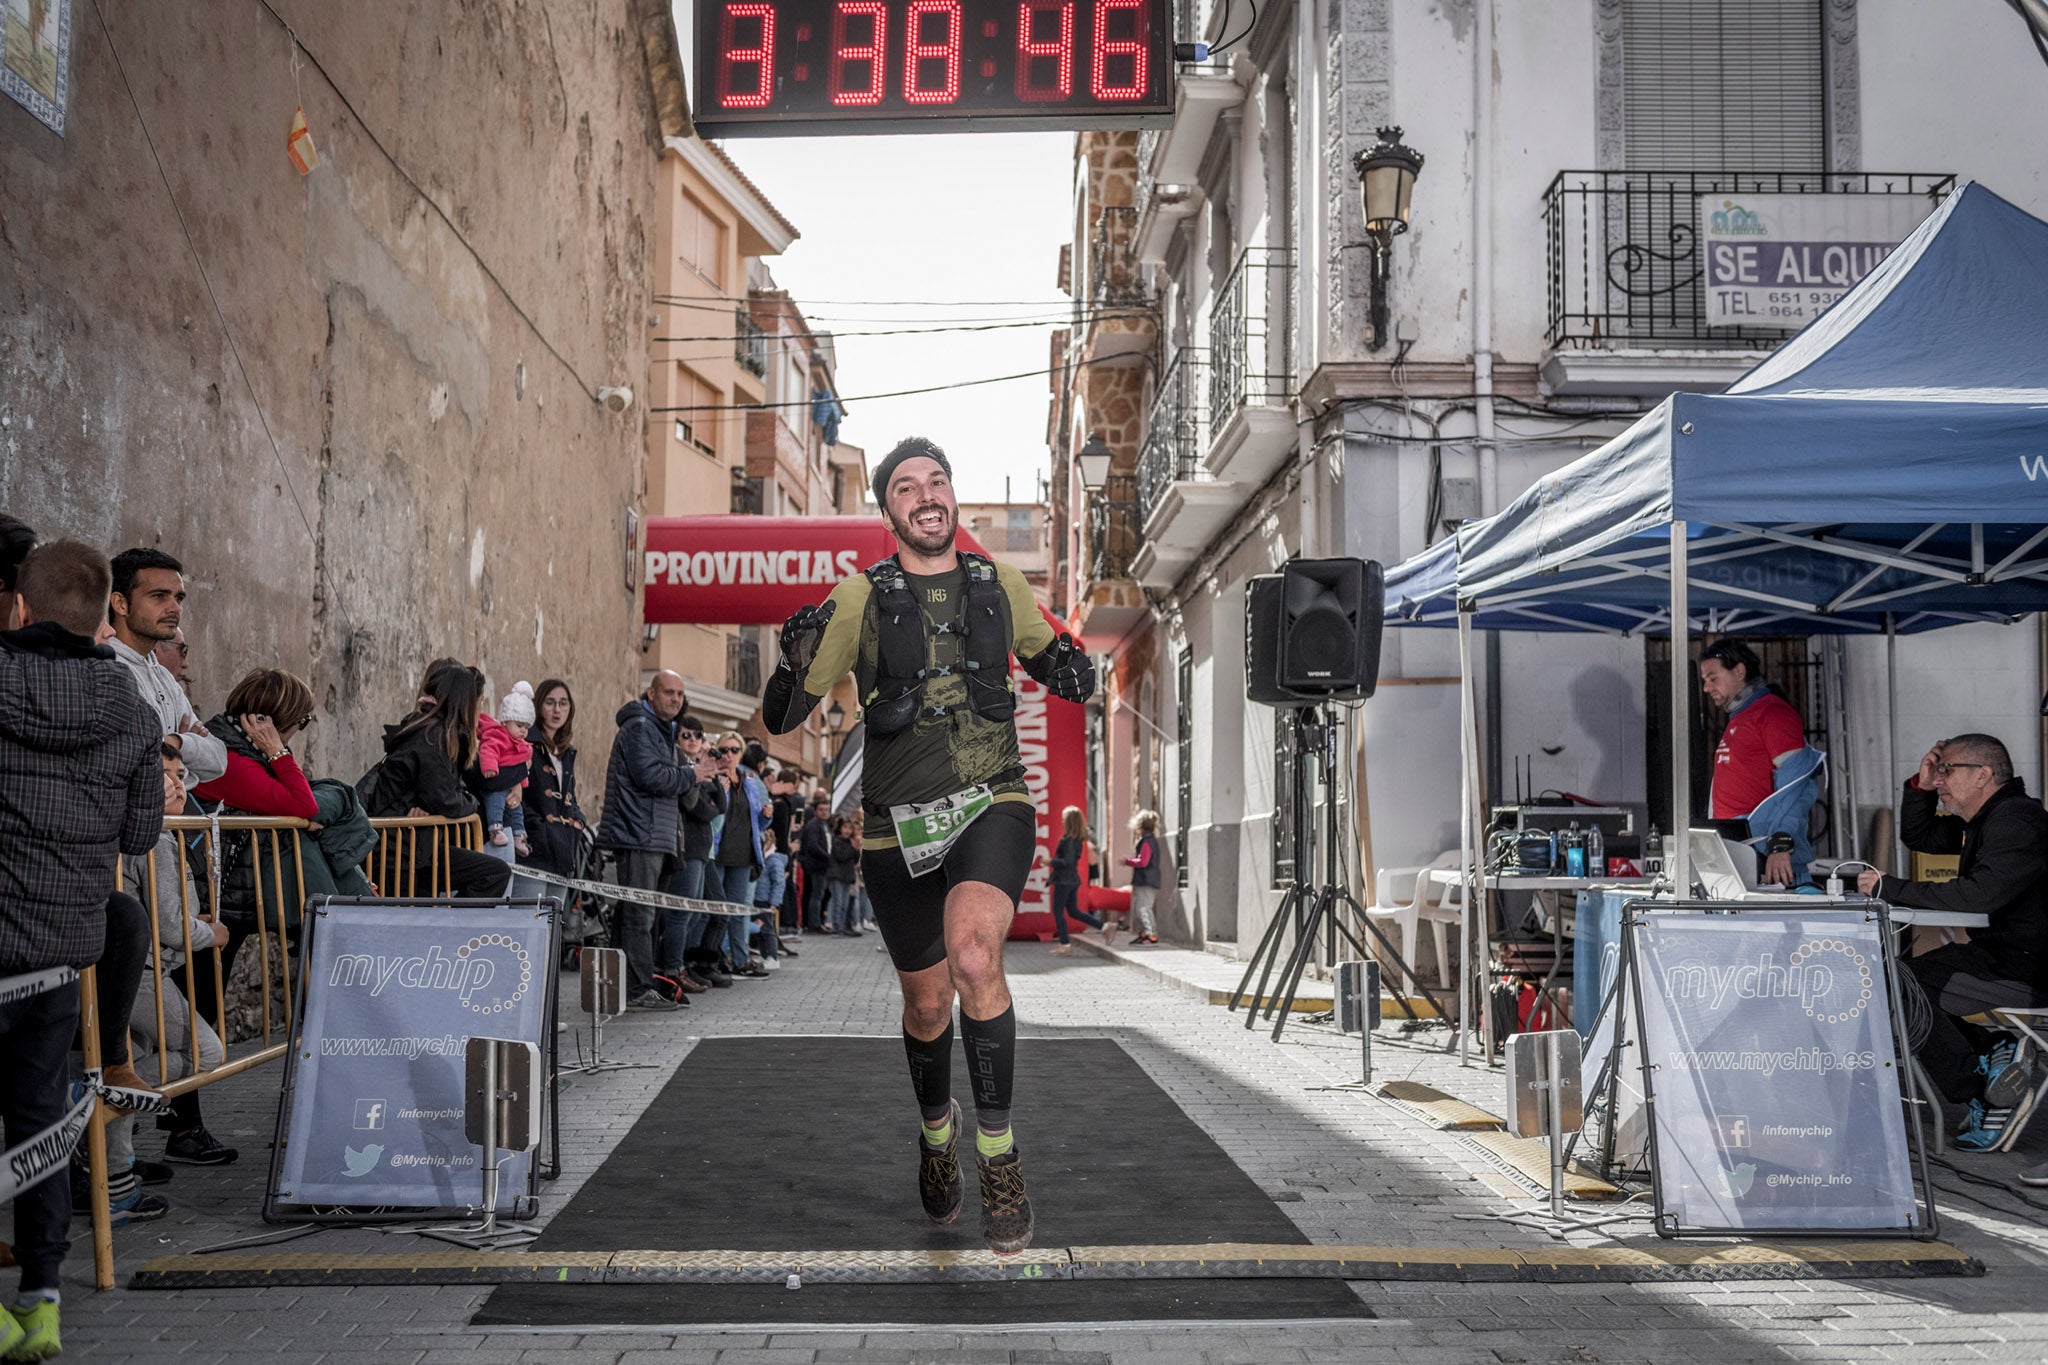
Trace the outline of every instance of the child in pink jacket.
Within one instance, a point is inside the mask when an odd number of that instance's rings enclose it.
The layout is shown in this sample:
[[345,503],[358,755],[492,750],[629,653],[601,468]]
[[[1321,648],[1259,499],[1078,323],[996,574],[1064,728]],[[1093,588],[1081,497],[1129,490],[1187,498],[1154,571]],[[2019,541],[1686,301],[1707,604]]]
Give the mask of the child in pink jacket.
[[[478,717],[479,769],[487,780],[495,777],[506,767],[523,767],[531,761],[532,747],[525,739],[535,718],[531,684],[520,680],[502,701],[496,718],[486,715]],[[505,850],[517,840],[519,853],[528,851],[520,808],[519,788],[486,793],[482,804],[489,845]]]

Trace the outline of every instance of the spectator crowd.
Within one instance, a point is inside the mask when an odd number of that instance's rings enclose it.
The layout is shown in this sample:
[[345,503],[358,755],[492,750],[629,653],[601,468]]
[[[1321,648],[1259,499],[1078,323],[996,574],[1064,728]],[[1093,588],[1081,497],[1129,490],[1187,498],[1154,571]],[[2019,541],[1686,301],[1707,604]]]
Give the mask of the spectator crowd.
[[[207,1129],[198,1088],[167,1099],[154,1089],[221,1065],[230,1045],[289,1022],[289,1004],[264,967],[295,946],[305,899],[319,894],[434,896],[434,859],[413,859],[408,885],[372,885],[377,820],[481,819],[483,847],[448,850],[442,876],[459,899],[564,893],[525,873],[611,881],[734,906],[727,915],[570,896],[563,924],[569,945],[616,944],[627,953],[634,1010],[680,1010],[692,994],[774,976],[829,898],[837,931],[857,934],[870,918],[857,881],[858,839],[769,759],[760,741],[706,729],[687,709],[683,680],[666,672],[617,712],[601,823],[591,823],[578,800],[575,698],[566,680],[516,681],[493,705],[482,669],[450,657],[426,665],[406,714],[384,729],[381,759],[354,781],[310,776],[294,749],[319,716],[311,685],[286,669],[255,667],[228,688],[220,710],[204,720],[192,701],[185,565],[158,547],[105,553],[75,540],[39,541],[33,527],[0,514],[0,977],[16,987],[0,998],[0,1124],[9,1150],[58,1123],[75,1102],[84,1049],[78,987],[28,988],[54,970],[95,968],[100,1082],[125,1105],[107,1105],[108,1194],[117,1225],[164,1217],[175,1164],[225,1166],[240,1155]],[[0,1357],[41,1360],[58,1352],[59,1269],[90,1193],[82,1143],[66,1180],[55,1173],[18,1193],[11,1255],[22,1271],[18,1297],[0,1305]],[[265,831],[178,832],[168,816],[280,817],[305,823],[276,840]],[[163,1146],[144,1151],[137,1130],[151,1113]]]
[[[667,1013],[692,1008],[692,996],[777,976],[807,934],[858,937],[877,928],[861,872],[862,819],[771,760],[761,739],[706,725],[690,711],[685,679],[665,670],[616,710],[599,821],[586,817],[578,792],[577,703],[566,679],[516,680],[494,701],[482,669],[450,656],[426,664],[405,714],[383,729],[381,757],[356,779],[311,775],[296,752],[320,711],[308,681],[280,667],[254,667],[227,688],[221,709],[203,720],[193,702],[185,565],[159,547],[105,554],[75,540],[40,543],[32,527],[0,514],[0,980],[71,968],[95,968],[100,1078],[128,1107],[108,1106],[108,1193],[117,1225],[164,1217],[175,1164],[228,1165],[239,1153],[208,1130],[198,1088],[166,1098],[154,1089],[221,1065],[232,1045],[290,1024],[290,1003],[267,965],[296,947],[304,903],[320,894],[476,898],[551,895],[562,899],[565,954],[601,945],[624,950],[629,1010]],[[80,995],[76,987],[0,996],[0,1124],[12,1149],[63,1118],[82,1060]],[[81,1144],[68,1179],[43,1179],[14,1200],[21,1295],[0,1313],[0,1357],[41,1360],[57,1348],[58,1269],[91,1190]],[[378,872],[396,884],[373,885],[380,822],[463,821],[476,816],[484,832],[480,848],[455,847]],[[1074,810],[1055,867],[1061,944],[1068,915],[1101,926],[1074,898],[1098,863]],[[600,880],[731,909],[676,908],[565,890],[546,879]],[[182,832],[165,822],[174,816],[278,817],[302,823],[280,837],[252,829]],[[1139,886],[1159,884],[1156,816],[1129,861]],[[163,1146],[144,1151],[136,1131],[150,1114]],[[1149,903],[1133,904],[1142,941],[1150,940]]]

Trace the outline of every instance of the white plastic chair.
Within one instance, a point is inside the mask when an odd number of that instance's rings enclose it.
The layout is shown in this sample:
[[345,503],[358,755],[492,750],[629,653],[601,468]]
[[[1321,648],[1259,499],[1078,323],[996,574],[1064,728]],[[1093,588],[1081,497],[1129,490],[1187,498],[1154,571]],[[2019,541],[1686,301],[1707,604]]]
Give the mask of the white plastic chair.
[[[1427,872],[1457,868],[1461,856],[1456,849],[1441,854],[1427,865],[1375,869],[1374,903],[1365,909],[1369,918],[1381,921],[1392,920],[1399,932],[1399,952],[1412,970],[1421,927],[1426,923],[1432,932],[1439,987],[1448,988],[1453,984],[1448,953],[1448,927],[1460,924],[1464,895],[1463,883],[1433,884]],[[1404,973],[1404,990],[1414,990],[1413,972]]]

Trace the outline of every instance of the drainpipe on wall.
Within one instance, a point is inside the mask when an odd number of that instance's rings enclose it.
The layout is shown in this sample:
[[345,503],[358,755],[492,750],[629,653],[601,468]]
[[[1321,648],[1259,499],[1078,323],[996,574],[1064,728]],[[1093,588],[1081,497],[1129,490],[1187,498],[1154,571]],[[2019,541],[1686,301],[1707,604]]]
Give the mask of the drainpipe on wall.
[[[1472,315],[1476,442],[1478,452],[1482,514],[1490,515],[1501,509],[1493,388],[1493,277],[1492,182],[1494,103],[1494,0],[1475,0],[1475,33],[1473,135]],[[1501,759],[1502,733],[1500,640],[1495,632],[1485,640],[1486,728],[1484,739],[1488,800],[1502,790]]]
[[[1295,371],[1302,386],[1318,367],[1327,313],[1326,261],[1317,251],[1329,241],[1322,181],[1324,52],[1326,47],[1323,0],[1298,0],[1293,78],[1295,107],[1296,279]],[[1314,490],[1315,435],[1306,402],[1297,398],[1297,434],[1299,553],[1306,557],[1318,554],[1317,511]]]

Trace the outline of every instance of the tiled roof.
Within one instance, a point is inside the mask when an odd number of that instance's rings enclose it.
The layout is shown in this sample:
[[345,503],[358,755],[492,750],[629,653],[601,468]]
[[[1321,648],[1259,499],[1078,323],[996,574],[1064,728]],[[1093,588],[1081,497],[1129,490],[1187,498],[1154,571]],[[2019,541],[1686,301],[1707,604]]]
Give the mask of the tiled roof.
[[792,238],[800,237],[800,232],[767,198],[718,143],[709,139],[700,139],[702,145],[728,169],[755,197],[761,205]]

